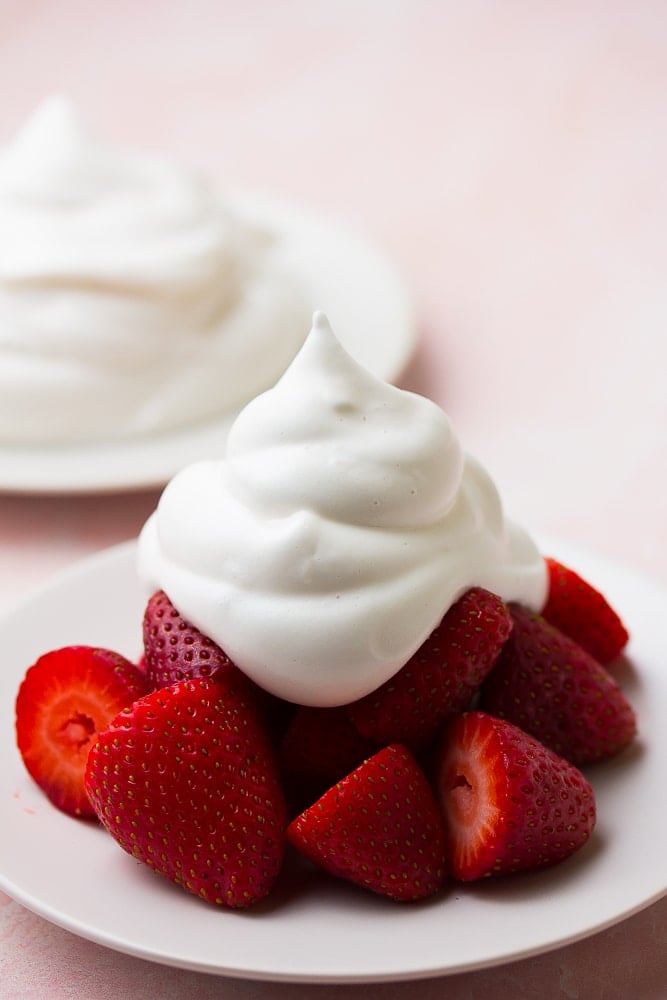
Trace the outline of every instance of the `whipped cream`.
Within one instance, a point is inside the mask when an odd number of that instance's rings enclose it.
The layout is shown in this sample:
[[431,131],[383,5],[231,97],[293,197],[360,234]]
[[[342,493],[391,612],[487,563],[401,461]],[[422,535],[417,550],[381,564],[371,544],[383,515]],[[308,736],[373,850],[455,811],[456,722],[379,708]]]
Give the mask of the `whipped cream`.
[[309,329],[311,311],[296,277],[282,268],[280,239],[238,220],[203,179],[162,159],[114,151],[91,139],[67,100],[52,97],[36,111],[12,144],[0,151],[0,441],[22,443],[93,441],[171,429],[233,410],[273,383],[294,356]]
[[139,538],[139,573],[150,590],[163,589],[183,616],[218,643],[247,675],[272,693],[298,703],[319,706],[343,705],[375,689],[402,667],[444,617],[445,611],[473,584],[540,611],[547,596],[545,562],[527,533],[504,517],[498,491],[480,463],[463,452],[446,414],[432,401],[381,382],[345,353],[322,314],[316,314],[307,340],[279,382],[243,408],[230,431],[225,459],[195,463],[178,473],[167,486]]

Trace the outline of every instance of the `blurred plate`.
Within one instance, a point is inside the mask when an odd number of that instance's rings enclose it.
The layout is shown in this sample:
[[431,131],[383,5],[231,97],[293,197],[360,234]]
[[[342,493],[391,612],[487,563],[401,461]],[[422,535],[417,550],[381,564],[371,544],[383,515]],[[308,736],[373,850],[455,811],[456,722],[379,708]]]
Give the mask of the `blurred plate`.
[[[309,214],[294,207],[240,192],[226,196],[226,204],[241,218],[278,233],[284,241],[285,262],[302,277],[307,298],[311,297],[313,308],[325,310],[341,343],[359,362],[383,380],[393,382],[406,366],[417,340],[417,330],[413,307],[402,279],[391,263],[376,249],[359,236],[330,221]],[[186,463],[220,454],[237,410],[222,414],[215,419],[168,432],[124,440],[71,445],[15,446],[0,444],[0,490],[25,493],[58,494],[133,490],[161,487]]]

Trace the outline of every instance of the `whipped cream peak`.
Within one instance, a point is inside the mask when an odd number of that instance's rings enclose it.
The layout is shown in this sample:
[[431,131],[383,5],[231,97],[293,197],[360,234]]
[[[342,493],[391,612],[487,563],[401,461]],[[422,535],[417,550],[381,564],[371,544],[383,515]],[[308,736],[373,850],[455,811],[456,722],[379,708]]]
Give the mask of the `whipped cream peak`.
[[81,118],[66,98],[55,96],[46,100],[32,115],[22,127],[10,145],[6,147],[0,160],[0,181],[5,189],[11,187],[15,190],[30,190],[30,181],[43,166],[45,155],[51,159],[51,168],[62,174],[67,172],[67,168],[89,144],[89,138],[85,133]]
[[[455,500],[464,457],[445,413],[430,400],[383,383],[357,363],[341,346],[323,313],[315,312],[311,332],[289,368],[271,391],[259,396],[245,407],[232,427],[227,444],[230,489],[252,507],[278,517],[305,505],[319,516],[376,527],[417,527],[444,515]],[[432,458],[438,452],[443,460],[434,464]]]
[[69,102],[60,97],[47,100],[0,155],[0,441],[11,443],[66,443],[124,438],[178,428],[234,410],[275,381],[290,361],[306,335],[312,306],[298,276],[282,263],[279,235],[241,220],[200,175],[160,157],[111,149],[92,137]]
[[75,107],[63,96],[54,96],[44,101],[34,112],[0,156],[0,190],[38,208],[40,204],[53,207],[80,206],[99,197],[100,189],[104,185],[110,191],[137,181],[138,169],[143,171],[148,184],[151,165],[154,171],[165,167],[156,159],[152,161],[149,157],[131,158],[101,144],[88,129]]
[[173,186],[181,185],[184,192],[196,190],[199,185],[196,177],[181,170],[177,165],[154,156],[120,151],[106,145],[93,134],[74,105],[65,96],[53,96],[45,100],[34,112],[0,156],[0,190],[29,200],[68,204],[99,200],[101,188],[108,186],[109,193],[117,189],[146,188],[159,179],[163,182],[169,178]]
[[302,704],[325,706],[345,704],[372,691],[401,668],[439,623],[450,606],[471,586],[483,586],[504,598],[541,609],[547,594],[544,560],[528,535],[505,517],[498,491],[481,464],[463,452],[447,416],[433,401],[382,382],[359,366],[340,346],[324,316],[317,314],[304,345],[276,386],[251,401],[235,420],[223,459],[196,463],[177,474],[164,491],[139,540],[139,571],[149,590],[163,589],[183,616],[218,643],[253,680],[280,697]]

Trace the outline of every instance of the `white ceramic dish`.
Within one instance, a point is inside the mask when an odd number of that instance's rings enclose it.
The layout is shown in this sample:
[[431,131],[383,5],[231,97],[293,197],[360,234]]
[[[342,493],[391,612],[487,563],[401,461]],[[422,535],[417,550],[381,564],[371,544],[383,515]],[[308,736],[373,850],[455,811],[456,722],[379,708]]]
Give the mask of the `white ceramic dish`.
[[246,978],[311,982],[351,982],[414,979],[495,965],[552,949],[605,928],[655,901],[667,892],[667,856],[664,850],[667,800],[661,793],[667,759],[667,677],[661,624],[667,604],[666,592],[639,576],[582,551],[561,544],[542,547],[587,574],[621,611],[632,633],[627,662],[620,664],[619,675],[639,715],[641,735],[635,747],[618,759],[588,770],[598,800],[599,824],[592,842],[576,856],[555,869],[466,887],[456,886],[423,905],[395,904],[302,868],[270,898],[247,912],[219,910],[185,894],[123,853],[100,827],[65,817],[54,809],[27,777],[14,745],[13,710],[15,694],[26,667],[45,650],[73,642],[107,644],[133,657],[139,650],[143,597],[134,578],[134,545],[119,546],[79,564],[36,595],[0,625],[3,666],[0,677],[0,887],[31,910],[81,936],[120,951],[169,965]]
[[[341,342],[358,361],[387,382],[395,380],[407,363],[417,340],[417,325],[410,297],[398,272],[383,255],[357,235],[328,220],[311,215],[291,205],[278,203],[255,195],[238,192],[227,195],[226,202],[242,218],[281,234],[285,242],[285,261],[300,275],[314,308],[325,310]],[[107,492],[163,486],[178,469],[189,462],[220,453],[236,410],[215,419],[179,430],[123,441],[86,445],[33,447],[0,445],[0,490],[27,493],[62,494],[89,492]]]

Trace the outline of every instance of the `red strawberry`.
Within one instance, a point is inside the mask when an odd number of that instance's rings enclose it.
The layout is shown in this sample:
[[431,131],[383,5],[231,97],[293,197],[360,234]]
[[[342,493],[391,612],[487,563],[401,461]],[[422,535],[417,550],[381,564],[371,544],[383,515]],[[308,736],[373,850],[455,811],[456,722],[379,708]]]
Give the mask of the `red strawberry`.
[[507,719],[534,736],[557,753],[576,764],[587,763],[613,755],[630,743],[636,732],[635,713],[617,683],[602,666],[572,640],[538,615],[521,606],[511,606],[514,628],[494,668],[482,686],[479,707],[497,716]]
[[[163,591],[158,591],[149,600],[144,612],[143,625],[144,656],[143,665],[147,675],[150,689],[154,690],[168,686],[180,680],[211,676],[217,672],[236,668],[234,663],[218,645],[183,618]],[[261,706],[267,724],[277,736],[281,733],[292,710],[291,706],[249,681],[256,699]]]
[[426,777],[408,750],[399,745],[390,745],[364,762],[295,819],[287,828],[287,840],[310,860],[332,874],[395,900],[408,901],[424,898],[437,892],[444,879],[444,833],[442,819]]
[[145,667],[152,688],[157,689],[188,678],[210,676],[218,670],[227,670],[232,664],[227,655],[218,645],[183,618],[163,591],[158,591],[148,600],[143,619],[143,634]]
[[441,623],[403,668],[393,677],[367,696],[348,706],[349,715],[359,732],[380,744],[402,742],[416,752],[429,745],[442,721],[467,707],[470,699],[492,667],[510,633],[512,625],[509,610],[500,598],[481,588],[473,588],[461,597],[446,613]]
[[555,754],[517,727],[479,711],[462,714],[446,726],[435,754],[434,786],[445,820],[448,870],[454,878],[464,881],[556,864],[586,844],[595,825],[596,811],[592,788],[576,767]]
[[311,802],[379,749],[374,742],[363,737],[351,723],[345,707],[323,708],[299,706],[294,713],[279,744],[279,759],[284,782],[292,789],[300,800]]
[[272,747],[263,728],[250,685],[235,667],[213,677],[186,680],[150,693],[115,718],[90,752],[85,786],[98,817],[122,848],[163,876],[208,901],[233,907],[247,906],[268,894],[281,868],[284,851],[285,804]]
[[603,595],[574,571],[551,558],[546,558],[549,575],[549,589],[547,603],[542,612],[543,617],[571,638],[602,664],[608,663],[621,653],[628,640],[628,633],[619,616]]
[[98,733],[127,705],[146,692],[146,681],[140,670],[121,655],[109,650],[86,646],[70,646],[45,653],[29,668],[19,689],[16,701],[16,734],[18,747],[28,772],[57,808],[74,816],[89,817],[95,815],[84,788],[84,775],[89,751]]

